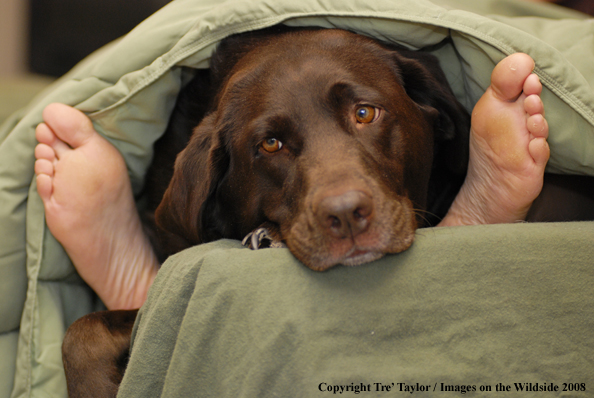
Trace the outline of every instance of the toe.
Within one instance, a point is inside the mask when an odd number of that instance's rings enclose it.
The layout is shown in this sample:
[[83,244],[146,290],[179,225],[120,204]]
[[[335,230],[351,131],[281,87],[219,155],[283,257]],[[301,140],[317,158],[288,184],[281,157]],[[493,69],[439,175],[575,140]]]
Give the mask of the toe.
[[541,99],[538,95],[533,94],[525,98],[524,103],[524,107],[526,112],[530,115],[540,114],[544,115],[544,106]]
[[46,175],[52,177],[54,174],[54,169],[53,164],[51,161],[44,159],[38,159],[35,163],[34,168],[36,176],[37,175]]
[[54,161],[56,156],[54,151],[51,146],[50,146],[46,144],[39,144],[35,147],[34,154],[36,159],[44,159],[49,161],[52,162]]
[[544,138],[548,138],[548,124],[545,118],[540,114],[536,114],[531,116],[527,119],[527,128],[530,133],[535,137]]
[[45,122],[56,135],[60,139],[73,148],[78,148],[86,142],[96,133],[89,118],[85,114],[74,108],[60,103],[54,103],[47,106],[43,112],[43,118]]
[[36,179],[37,185],[37,190],[43,202],[46,203],[50,200],[53,188],[52,178],[48,175],[44,174],[39,174]]
[[542,91],[542,85],[539,78],[536,74],[532,73],[526,78],[526,79],[523,86],[523,90],[526,95],[536,95],[540,96],[540,95]]
[[71,147],[59,139],[49,125],[45,123],[41,123],[36,128],[35,133],[37,141],[43,146],[38,155],[36,146],[36,158],[46,158],[52,161],[55,157],[59,158],[64,155],[65,152],[71,150]]
[[43,123],[41,123],[36,127],[35,131],[35,135],[38,142],[41,143],[45,144],[50,145],[53,143],[56,138],[55,134],[53,133],[47,124]]
[[534,62],[532,58],[526,54],[520,53],[516,53],[509,56],[497,64],[492,73],[491,80],[491,86],[498,98],[504,101],[514,101],[519,97],[523,90],[524,83],[526,79],[531,73],[534,68]]
[[546,139],[542,138],[536,138],[529,142],[529,150],[530,154],[538,167],[544,168],[550,156],[550,149]]

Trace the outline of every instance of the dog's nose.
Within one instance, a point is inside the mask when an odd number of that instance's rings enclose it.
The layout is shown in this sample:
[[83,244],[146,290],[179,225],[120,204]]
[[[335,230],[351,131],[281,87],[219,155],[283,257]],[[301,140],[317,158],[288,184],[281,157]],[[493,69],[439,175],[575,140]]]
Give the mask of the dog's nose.
[[316,214],[318,221],[330,234],[336,238],[354,237],[364,232],[368,229],[373,212],[373,201],[371,197],[362,191],[352,190],[339,195],[327,196],[320,201]]

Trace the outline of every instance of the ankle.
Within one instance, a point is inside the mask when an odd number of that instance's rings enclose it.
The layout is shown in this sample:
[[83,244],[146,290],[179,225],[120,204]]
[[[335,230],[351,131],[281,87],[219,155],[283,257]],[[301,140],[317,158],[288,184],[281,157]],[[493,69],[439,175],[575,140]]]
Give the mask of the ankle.
[[115,251],[115,257],[111,256],[108,260],[109,270],[95,286],[91,285],[109,309],[133,309],[140,308],[143,304],[160,267],[158,260],[146,235],[141,230],[137,230],[127,235],[132,237],[125,246],[118,247]]
[[448,212],[442,221],[437,225],[438,227],[459,226],[464,226],[486,224],[478,215],[468,211],[463,211],[457,208],[460,206],[452,205]]
[[127,274],[122,277],[117,284],[112,282],[103,288],[94,288],[109,310],[121,309],[136,309],[141,307],[147,299],[148,292],[154,281],[158,272],[160,266],[155,256],[151,261],[143,261],[138,263],[134,266],[129,268]]

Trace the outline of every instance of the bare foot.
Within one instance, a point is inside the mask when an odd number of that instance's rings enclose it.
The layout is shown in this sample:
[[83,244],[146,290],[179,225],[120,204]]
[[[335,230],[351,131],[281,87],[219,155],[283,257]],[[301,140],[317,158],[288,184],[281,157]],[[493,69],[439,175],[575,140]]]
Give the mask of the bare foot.
[[504,223],[524,220],[531,204],[541,191],[545,166],[550,154],[548,143],[548,125],[544,117],[544,109],[540,96],[542,86],[537,76],[532,73],[534,62],[527,54],[516,53],[502,60],[495,68],[491,76],[491,84],[474,108],[472,116],[470,140],[470,159],[467,177],[461,190],[440,226]]
[[144,302],[149,288],[156,275],[159,265],[148,240],[143,232],[134,201],[126,166],[120,153],[107,141],[96,132],[87,116],[75,109],[62,104],[50,104],[43,112],[44,122],[36,128],[36,137],[39,143],[35,149],[36,162],[37,188],[45,207],[46,221],[51,232],[63,246],[83,279],[94,289],[109,309],[124,309],[139,308]]

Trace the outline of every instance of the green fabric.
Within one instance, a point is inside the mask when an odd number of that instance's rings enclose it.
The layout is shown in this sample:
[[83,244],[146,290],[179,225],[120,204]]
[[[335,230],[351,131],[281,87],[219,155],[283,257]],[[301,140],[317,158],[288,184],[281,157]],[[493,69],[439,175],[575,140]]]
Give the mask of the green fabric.
[[[14,339],[14,333],[19,331],[16,365],[13,352],[2,352],[0,369],[12,368],[15,374],[12,397],[66,396],[61,362],[60,345],[65,328],[78,317],[101,306],[77,276],[66,254],[45,226],[42,202],[36,192],[34,173],[35,126],[40,122],[42,109],[51,102],[60,102],[75,106],[90,115],[96,128],[120,150],[127,163],[134,191],[139,193],[152,153],[152,145],[163,132],[180,87],[189,80],[188,68],[206,68],[212,51],[221,39],[231,34],[283,23],[294,26],[340,27],[417,49],[429,46],[440,59],[450,83],[461,102],[470,110],[488,85],[491,71],[497,62],[512,52],[523,51],[532,55],[545,88],[542,95],[550,128],[551,160],[548,167],[552,172],[594,175],[594,24],[580,15],[553,6],[525,3],[514,0],[377,0],[364,2],[356,0],[229,0],[176,0],[155,14],[125,37],[92,55],[19,114],[6,121],[0,129],[0,319],[0,338]],[[439,46],[448,37],[452,42]],[[539,15],[546,18],[533,18],[526,15]]]
[[[311,397],[318,396],[320,383],[335,385],[400,383],[430,385],[430,392],[420,396],[433,396],[434,385],[440,391],[442,383],[449,385],[493,386],[493,391],[484,396],[505,396],[495,392],[495,384],[534,383],[584,383],[588,390],[570,396],[589,397],[594,383],[594,271],[594,226],[590,223],[565,224],[525,224],[426,229],[419,232],[411,250],[359,267],[339,267],[323,273],[311,271],[296,261],[286,249],[249,250],[232,241],[221,241],[188,249],[169,259],[164,265],[137,322],[131,360],[117,397]],[[525,396],[558,396],[541,392]]]
[[[21,310],[25,301],[27,286],[27,277],[25,268],[12,266],[7,262],[0,260],[0,397],[9,397],[12,390],[15,373],[15,365],[17,353],[17,345],[19,337],[19,325],[21,314]],[[25,107],[30,101],[51,83],[53,79],[41,76],[29,75],[7,78],[0,78],[0,126],[6,121],[7,125],[0,129],[5,132],[10,130],[10,125],[27,111],[24,109],[17,113],[20,108]],[[2,240],[6,239],[4,234],[11,232],[0,227]],[[16,253],[5,253],[9,258]]]

